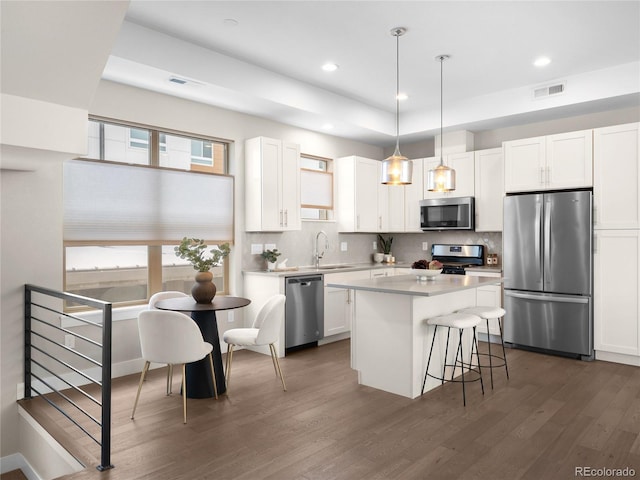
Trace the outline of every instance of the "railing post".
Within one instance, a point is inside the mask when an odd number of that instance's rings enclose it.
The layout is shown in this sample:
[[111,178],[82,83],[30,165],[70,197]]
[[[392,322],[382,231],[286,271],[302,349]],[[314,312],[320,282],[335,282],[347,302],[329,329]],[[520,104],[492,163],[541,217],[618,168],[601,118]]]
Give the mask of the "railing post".
[[102,365],[102,417],[101,422],[102,426],[101,431],[101,464],[96,468],[101,471],[113,468],[110,460],[111,444],[111,387],[112,365],[112,304],[104,305],[103,312]]
[[31,290],[29,285],[25,285],[24,304],[24,398],[32,398],[31,383],[31,315],[32,317],[31,308]]

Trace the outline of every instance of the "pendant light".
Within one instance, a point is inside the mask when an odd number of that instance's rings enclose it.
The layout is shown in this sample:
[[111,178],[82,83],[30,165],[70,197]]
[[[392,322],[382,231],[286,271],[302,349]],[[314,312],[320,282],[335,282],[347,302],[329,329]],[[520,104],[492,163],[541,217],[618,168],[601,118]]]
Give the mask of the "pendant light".
[[451,57],[450,55],[440,55],[435,58],[440,61],[440,128],[440,164],[434,169],[429,170],[427,174],[427,188],[429,191],[442,192],[447,192],[455,190],[455,170],[444,165],[443,160],[443,149],[442,145],[443,141],[443,62]]
[[407,157],[402,156],[399,149],[399,77],[399,37],[405,34],[406,29],[402,27],[397,27],[391,30],[391,34],[396,37],[396,144],[394,154],[382,161],[381,183],[388,185],[404,185],[411,184],[413,163]]

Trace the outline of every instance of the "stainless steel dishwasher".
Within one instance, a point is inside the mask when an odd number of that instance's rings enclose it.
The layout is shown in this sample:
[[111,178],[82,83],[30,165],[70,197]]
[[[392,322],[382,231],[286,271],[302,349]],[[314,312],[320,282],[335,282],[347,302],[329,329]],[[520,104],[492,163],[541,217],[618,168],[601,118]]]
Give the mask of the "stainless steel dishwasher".
[[322,274],[301,276],[293,276],[286,279],[285,293],[286,297],[285,314],[285,349],[292,349],[300,347],[317,345],[317,341],[323,338],[324,326],[324,287]]

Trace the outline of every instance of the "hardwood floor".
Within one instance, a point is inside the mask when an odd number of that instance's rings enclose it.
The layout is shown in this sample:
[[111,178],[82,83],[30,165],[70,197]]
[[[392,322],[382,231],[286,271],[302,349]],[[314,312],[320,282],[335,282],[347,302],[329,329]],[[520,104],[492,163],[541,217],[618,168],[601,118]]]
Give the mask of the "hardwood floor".
[[[281,363],[289,391],[284,392],[268,357],[242,350],[235,353],[229,393],[218,399],[188,399],[188,425],[182,423],[180,394],[165,395],[165,368],[153,370],[144,386],[134,422],[129,417],[137,386],[138,376],[115,379],[113,391],[113,470],[97,472],[99,449],[92,441],[82,437],[76,428],[55,426],[58,420],[50,408],[39,408],[37,400],[24,403],[70,451],[89,464],[86,470],[62,478],[70,480],[193,479],[297,479],[314,480],[343,479],[492,479],[575,479],[575,467],[632,469],[640,476],[640,368],[597,361],[587,362],[517,350],[507,350],[511,380],[507,381],[503,370],[494,371],[494,391],[486,381],[484,397],[477,382],[467,389],[467,406],[463,408],[460,384],[447,384],[413,400],[358,385],[355,372],[349,368],[349,340],[289,354]],[[179,372],[175,373],[174,392],[179,392]]]

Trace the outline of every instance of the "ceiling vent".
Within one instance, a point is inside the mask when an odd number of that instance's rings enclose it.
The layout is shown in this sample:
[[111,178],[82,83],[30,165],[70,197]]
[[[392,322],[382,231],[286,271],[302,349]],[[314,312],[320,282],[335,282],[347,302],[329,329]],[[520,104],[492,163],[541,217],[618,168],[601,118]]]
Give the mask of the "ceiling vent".
[[565,82],[536,88],[533,91],[533,98],[538,99],[545,98],[551,96],[555,96],[564,93],[565,89]]
[[170,82],[178,84],[183,85],[187,83],[187,80],[177,77],[170,77],[169,80]]

